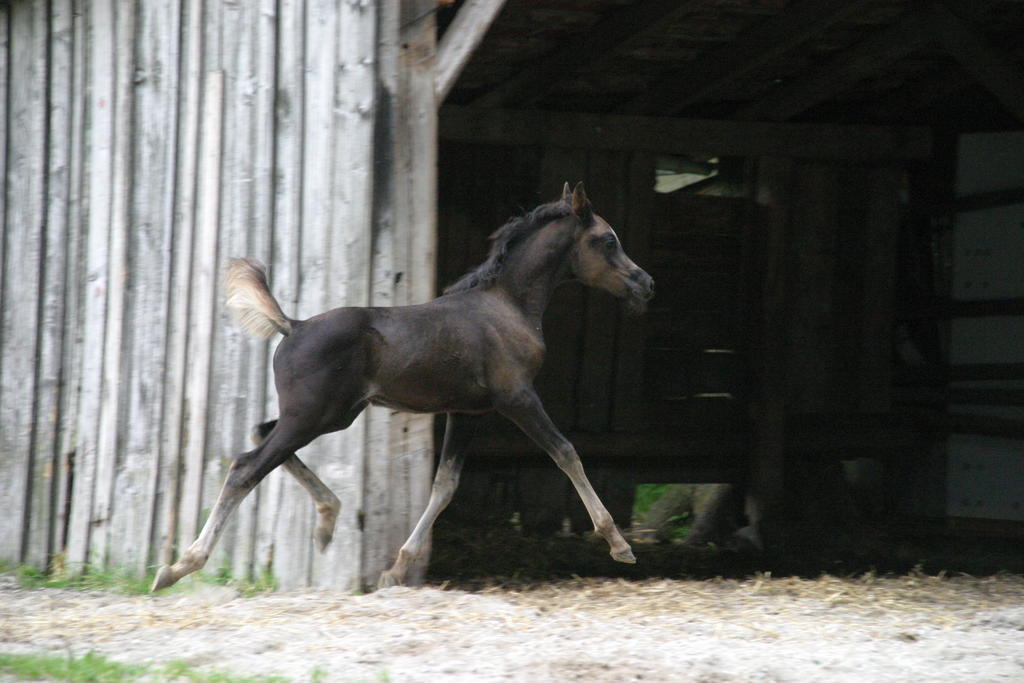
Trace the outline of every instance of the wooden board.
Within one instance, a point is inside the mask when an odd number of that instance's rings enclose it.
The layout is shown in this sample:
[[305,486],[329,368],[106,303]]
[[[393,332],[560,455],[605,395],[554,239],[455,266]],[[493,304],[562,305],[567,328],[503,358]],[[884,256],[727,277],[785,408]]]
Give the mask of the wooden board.
[[[6,162],[4,221],[6,240],[4,247],[0,315],[0,342],[5,347],[0,359],[0,421],[5,425],[0,441],[0,451],[6,455],[0,463],[0,491],[12,518],[0,539],[0,556],[22,561],[30,546],[30,520],[35,498],[44,493],[44,472],[35,471],[39,464],[37,385],[53,367],[39,368],[35,360],[40,350],[49,354],[51,349],[40,349],[41,284],[45,283],[46,227],[46,194],[45,171],[47,112],[46,58],[48,7],[33,3],[10,7],[8,69],[10,74],[19,74],[8,91],[7,119],[18,145],[8,150]],[[45,397],[50,391],[41,388]]]

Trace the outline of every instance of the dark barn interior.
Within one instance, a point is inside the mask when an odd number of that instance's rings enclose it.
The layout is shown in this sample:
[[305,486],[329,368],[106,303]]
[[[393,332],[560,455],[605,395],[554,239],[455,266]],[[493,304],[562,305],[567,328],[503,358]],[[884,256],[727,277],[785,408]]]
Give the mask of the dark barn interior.
[[[820,549],[829,538],[873,564],[886,564],[865,539],[937,539],[941,545],[1019,543],[1024,519],[1024,384],[1024,360],[1014,348],[1012,333],[1024,319],[1024,279],[1003,254],[1024,248],[1024,43],[1024,2],[848,0],[509,0],[440,110],[438,283],[442,288],[484,258],[489,233],[511,216],[557,197],[563,182],[584,180],[597,211],[616,228],[627,252],[656,278],[658,294],[644,318],[628,317],[612,297],[571,283],[560,290],[544,321],[549,355],[537,384],[551,416],[577,446],[594,486],[621,526],[630,527],[638,484],[720,483],[690,540],[754,552],[730,557],[770,557],[781,548]],[[541,539],[585,533],[590,523],[565,477],[511,426],[495,419],[477,434],[448,525],[479,519],[515,520],[516,533]],[[446,577],[445,543],[471,543],[449,528],[435,546],[435,576]],[[895,565],[919,562],[925,552],[897,545]],[[462,2],[438,11],[441,34]],[[1012,555],[991,562],[1011,569]]]

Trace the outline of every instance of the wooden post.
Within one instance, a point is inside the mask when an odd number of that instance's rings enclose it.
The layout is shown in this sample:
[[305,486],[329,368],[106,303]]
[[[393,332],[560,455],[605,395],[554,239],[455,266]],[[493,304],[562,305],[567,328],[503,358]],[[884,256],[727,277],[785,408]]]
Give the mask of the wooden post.
[[[398,305],[424,302],[435,296],[437,119],[435,84],[436,34],[432,0],[403,0],[398,9],[382,8],[380,51],[382,97],[377,110],[376,160],[378,164],[375,191],[375,231],[380,249],[373,252],[374,265],[371,275],[375,301]],[[380,572],[389,566],[427,502],[433,461],[432,416],[391,413],[382,409],[370,409],[363,494],[365,521],[360,576],[364,585],[375,585]],[[422,578],[422,563],[407,576],[411,584]]]
[[782,497],[784,475],[787,390],[787,268],[789,249],[789,226],[793,186],[793,162],[787,159],[763,158],[760,162],[756,202],[766,208],[763,273],[759,306],[757,342],[751,345],[755,355],[756,381],[754,440],[745,512],[759,541],[776,513]]

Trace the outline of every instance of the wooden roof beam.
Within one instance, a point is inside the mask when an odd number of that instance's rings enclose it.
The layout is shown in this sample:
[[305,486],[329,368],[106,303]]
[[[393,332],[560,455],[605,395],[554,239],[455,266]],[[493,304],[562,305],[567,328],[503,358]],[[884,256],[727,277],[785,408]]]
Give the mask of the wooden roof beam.
[[932,132],[926,127],[781,123],[745,121],[729,121],[573,113],[532,110],[491,109],[446,105],[441,110],[438,133],[442,139],[483,144],[574,147],[594,149],[640,151],[667,154],[742,156],[766,156],[863,161],[929,158],[932,152]]
[[928,10],[928,23],[929,29],[951,56],[979,83],[986,89],[1017,119],[1024,122],[1024,79],[1019,71],[1006,63],[996,49],[992,47],[988,40],[971,28],[952,11],[942,4],[935,4]]
[[952,70],[942,70],[928,74],[910,83],[905,83],[882,99],[857,108],[850,117],[853,120],[867,121],[872,120],[898,121],[903,117],[918,114],[941,100],[954,96],[972,86],[974,82],[969,75],[960,68]]
[[774,17],[758,23],[740,34],[736,39],[695,59],[648,89],[646,93],[630,101],[620,109],[621,113],[672,115],[695,103],[712,96],[729,84],[824,31],[830,26],[859,10],[866,4],[866,0],[804,0],[788,7]]
[[762,99],[737,111],[734,118],[785,121],[810,109],[867,77],[880,71],[928,43],[932,38],[928,32],[930,25],[927,14],[916,11],[906,15],[897,23],[879,30],[855,46],[834,57],[825,64],[813,70],[809,76],[795,83],[772,90]]
[[697,4],[694,0],[647,0],[647,1],[615,11],[575,39],[569,41],[554,51],[532,61],[516,75],[475,100],[472,105],[482,107],[501,107],[511,104],[522,106],[535,99],[566,75],[582,68],[601,58],[633,37]]
[[505,4],[505,0],[466,0],[465,4],[461,7],[442,37],[437,50],[437,61],[435,81],[435,91],[437,102],[442,102],[448,94],[489,28]]

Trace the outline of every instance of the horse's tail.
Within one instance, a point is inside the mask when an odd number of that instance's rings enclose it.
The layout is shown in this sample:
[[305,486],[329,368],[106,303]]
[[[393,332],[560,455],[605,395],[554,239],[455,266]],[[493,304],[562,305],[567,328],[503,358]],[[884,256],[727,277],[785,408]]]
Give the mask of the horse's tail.
[[245,258],[231,258],[225,280],[227,296],[226,304],[228,308],[234,311],[241,326],[246,332],[265,339],[269,339],[278,333],[287,336],[292,332],[292,321],[284,314],[277,301],[270,292],[267,279],[266,266],[257,260]]

